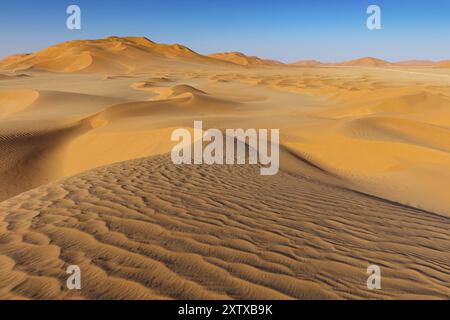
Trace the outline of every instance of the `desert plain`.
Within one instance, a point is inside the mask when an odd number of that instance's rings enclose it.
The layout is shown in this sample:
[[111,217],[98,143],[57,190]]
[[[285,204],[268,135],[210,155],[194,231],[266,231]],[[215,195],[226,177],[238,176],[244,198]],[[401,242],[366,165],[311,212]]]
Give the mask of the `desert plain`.
[[[184,46],[159,44],[142,37],[112,37],[104,39],[72,41],[53,46],[36,53],[12,56],[0,62],[0,299],[450,299],[450,69],[447,62],[410,61],[396,64],[369,57],[337,64],[304,61],[289,65],[232,52],[204,56]],[[280,171],[274,176],[261,176],[257,165],[174,165],[170,159],[172,131],[180,127],[191,130],[195,120],[201,120],[206,128],[275,128],[280,130]],[[77,264],[82,269],[82,290],[66,289],[66,267]],[[368,265],[378,265],[382,270],[381,290],[369,290],[366,285]]]

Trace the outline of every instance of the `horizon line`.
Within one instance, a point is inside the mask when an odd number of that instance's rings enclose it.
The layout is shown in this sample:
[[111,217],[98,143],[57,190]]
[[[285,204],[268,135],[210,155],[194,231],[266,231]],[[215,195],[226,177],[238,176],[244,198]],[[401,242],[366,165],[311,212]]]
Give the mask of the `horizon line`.
[[0,61],[12,56],[21,55],[31,55],[60,44],[78,41],[92,41],[105,40],[111,38],[119,38],[123,39],[128,38],[144,38],[157,44],[170,45],[180,45],[202,56],[208,56],[216,54],[235,53],[244,55],[247,57],[253,57],[265,60],[270,60],[278,62],[284,65],[290,65],[301,62],[313,61],[325,65],[332,65],[349,62],[362,59],[374,59],[389,63],[396,64],[404,62],[411,62],[415,61],[420,62],[438,63],[450,60],[450,56],[448,59],[443,59],[413,58],[398,60],[391,60],[384,58],[379,58],[375,56],[357,56],[344,60],[338,60],[330,61],[320,60],[316,58],[307,58],[299,59],[289,62],[282,61],[274,58],[245,53],[245,50],[234,50],[205,53],[193,49],[188,45],[176,42],[173,43],[159,42],[153,40],[147,36],[135,36],[131,35],[127,36],[122,36],[113,35],[99,38],[78,38],[54,43],[32,52],[18,52],[13,54],[1,55],[0,57]]

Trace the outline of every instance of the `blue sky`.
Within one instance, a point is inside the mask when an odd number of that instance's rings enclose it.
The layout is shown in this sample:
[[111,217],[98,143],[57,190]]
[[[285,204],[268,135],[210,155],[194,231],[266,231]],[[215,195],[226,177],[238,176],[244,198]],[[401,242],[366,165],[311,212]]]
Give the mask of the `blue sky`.
[[[68,0],[2,0],[0,6],[0,57],[17,53],[32,52],[60,42],[75,39],[92,39],[115,35],[121,36],[130,35],[146,36],[157,42],[183,44],[202,54],[225,51],[239,51],[249,54],[289,62],[302,59],[315,59],[331,62],[367,56],[374,56],[393,61],[411,59],[450,59],[450,0],[389,0],[385,1],[347,0],[332,1],[322,0],[270,0],[162,0]],[[382,30],[371,31],[366,28],[366,10],[369,4],[378,4],[382,11]],[[82,30],[67,30],[66,25],[66,7],[71,4],[80,5],[82,12]]]

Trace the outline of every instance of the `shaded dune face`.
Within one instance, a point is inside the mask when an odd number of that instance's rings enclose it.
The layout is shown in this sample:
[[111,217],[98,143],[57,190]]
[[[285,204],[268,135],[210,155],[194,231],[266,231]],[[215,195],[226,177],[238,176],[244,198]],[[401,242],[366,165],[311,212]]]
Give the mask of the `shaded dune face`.
[[20,90],[0,92],[0,179],[0,201],[43,184],[48,183],[64,176],[62,156],[61,152],[72,139],[89,131],[97,124],[91,120],[92,116],[99,112],[115,99],[90,95],[65,92],[53,91]]
[[[370,298],[448,298],[450,294],[448,286],[449,276],[444,266],[449,257],[449,219],[419,210],[405,207],[312,180],[301,175],[293,175],[283,172],[273,177],[260,177],[258,168],[246,165],[234,166],[177,166],[170,164],[169,156],[158,156],[105,167],[25,193],[0,204],[1,215],[0,262],[2,269],[2,286],[0,294],[3,298],[38,298],[183,299],[269,299]],[[83,269],[83,291],[70,292],[64,289],[65,269],[69,264],[77,264]],[[369,264],[383,265],[383,290],[370,291],[365,288],[366,275],[365,270]],[[409,268],[397,268],[406,264]]]

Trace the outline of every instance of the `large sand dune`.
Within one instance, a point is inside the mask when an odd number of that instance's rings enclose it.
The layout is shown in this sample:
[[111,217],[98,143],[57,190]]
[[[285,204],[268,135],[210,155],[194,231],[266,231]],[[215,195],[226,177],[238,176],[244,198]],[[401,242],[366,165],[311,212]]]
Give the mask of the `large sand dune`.
[[274,60],[268,59],[262,59],[258,57],[254,56],[248,56],[240,52],[225,52],[223,53],[217,53],[209,55],[209,57],[234,63],[239,65],[248,66],[279,66],[284,63]]
[[[450,298],[450,202],[448,196],[450,176],[450,73],[447,69],[413,66],[400,67],[371,58],[340,66],[301,64],[297,66],[232,62],[200,55],[183,46],[157,44],[145,38],[112,38],[64,43],[34,54],[13,56],[0,63],[0,149],[0,298],[256,298]],[[177,127],[192,130],[194,120],[202,120],[205,128],[280,128],[281,171],[277,176],[262,177],[257,166],[174,166],[168,155],[175,143],[169,137]],[[78,263],[83,271],[83,290],[74,292],[65,289],[66,266]],[[366,269],[371,263],[382,267],[382,290],[372,291],[366,288]]]
[[66,42],[43,50],[34,54],[16,55],[8,58],[0,62],[0,66],[9,70],[43,70],[68,73],[77,72],[102,73],[131,73],[138,69],[142,71],[159,65],[174,66],[184,63],[196,64],[201,63],[208,63],[221,66],[221,61],[200,55],[186,47],[176,44],[172,45],[158,44],[144,37],[110,37],[102,40],[81,40]]

